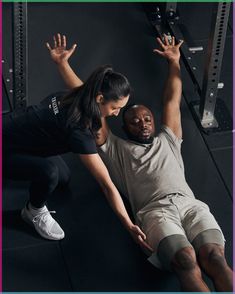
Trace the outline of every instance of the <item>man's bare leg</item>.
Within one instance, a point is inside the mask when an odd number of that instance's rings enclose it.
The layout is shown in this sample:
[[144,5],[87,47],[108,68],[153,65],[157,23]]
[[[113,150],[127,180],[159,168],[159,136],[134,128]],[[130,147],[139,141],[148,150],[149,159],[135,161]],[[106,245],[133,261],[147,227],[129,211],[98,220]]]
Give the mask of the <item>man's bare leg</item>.
[[203,280],[201,275],[201,271],[197,262],[195,252],[193,248],[189,247],[185,247],[177,252],[175,255],[173,260],[171,264],[173,270],[177,275],[180,281],[181,285],[183,291],[196,292],[210,292],[209,288],[207,286]]
[[200,265],[205,272],[213,281],[216,291],[228,292],[232,292],[233,290],[233,273],[231,269],[228,265],[225,258],[224,253],[224,249],[222,246],[215,244],[205,244],[200,248],[199,253],[199,257],[198,255]]

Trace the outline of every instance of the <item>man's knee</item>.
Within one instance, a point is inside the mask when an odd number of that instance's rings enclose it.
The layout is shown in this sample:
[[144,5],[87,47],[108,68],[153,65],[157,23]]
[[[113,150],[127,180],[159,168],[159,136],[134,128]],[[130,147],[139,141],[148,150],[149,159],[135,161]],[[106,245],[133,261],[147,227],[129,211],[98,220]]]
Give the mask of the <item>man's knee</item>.
[[191,247],[185,247],[177,252],[174,257],[172,261],[172,265],[173,269],[183,271],[191,271],[197,268],[198,267],[195,253],[194,249]]
[[226,262],[224,254],[224,249],[221,245],[215,244],[206,244],[202,246],[199,251],[199,260],[202,265],[207,265],[213,268],[219,268],[217,267],[224,268],[222,267],[226,266]]
[[165,237],[162,241],[161,239],[161,241],[158,248],[158,257],[164,269],[172,271],[172,266],[171,264],[177,252],[181,251],[181,249],[186,248],[192,248],[191,244],[190,243],[184,235],[176,234]]

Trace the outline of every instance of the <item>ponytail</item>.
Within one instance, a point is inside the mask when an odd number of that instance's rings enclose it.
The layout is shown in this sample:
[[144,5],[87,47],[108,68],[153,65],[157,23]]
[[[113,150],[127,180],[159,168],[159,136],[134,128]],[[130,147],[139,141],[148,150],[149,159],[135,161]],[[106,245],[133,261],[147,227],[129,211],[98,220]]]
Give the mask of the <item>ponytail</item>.
[[114,72],[112,68],[106,65],[107,66],[102,66],[95,70],[83,85],[74,89],[61,99],[62,106],[69,105],[67,124],[69,126],[79,125],[83,128],[89,128],[95,132],[99,130],[102,126],[101,121],[101,115],[100,110],[98,104],[96,100],[97,95],[102,94],[105,102],[111,101],[112,100],[117,101],[120,97],[130,95],[130,86],[128,81],[126,77],[119,73]]

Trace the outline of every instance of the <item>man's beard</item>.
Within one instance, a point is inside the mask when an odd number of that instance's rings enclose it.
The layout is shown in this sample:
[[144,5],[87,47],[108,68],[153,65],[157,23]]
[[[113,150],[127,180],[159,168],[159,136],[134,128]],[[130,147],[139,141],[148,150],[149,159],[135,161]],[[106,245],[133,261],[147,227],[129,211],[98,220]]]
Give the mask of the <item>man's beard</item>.
[[151,144],[153,141],[154,137],[151,135],[150,137],[146,138],[141,138],[137,136],[132,135],[132,134],[127,131],[126,130],[126,134],[128,138],[128,139],[142,144]]

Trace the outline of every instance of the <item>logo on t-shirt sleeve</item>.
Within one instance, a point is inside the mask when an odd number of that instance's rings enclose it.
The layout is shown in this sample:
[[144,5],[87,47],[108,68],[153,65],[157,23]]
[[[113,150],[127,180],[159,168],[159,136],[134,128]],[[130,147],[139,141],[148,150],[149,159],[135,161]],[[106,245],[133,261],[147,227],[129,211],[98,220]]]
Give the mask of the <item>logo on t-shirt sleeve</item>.
[[57,115],[59,112],[59,107],[58,106],[60,102],[58,101],[57,103],[57,98],[55,97],[54,96],[51,100],[51,104],[49,104],[49,108],[53,108],[52,109],[55,115]]

